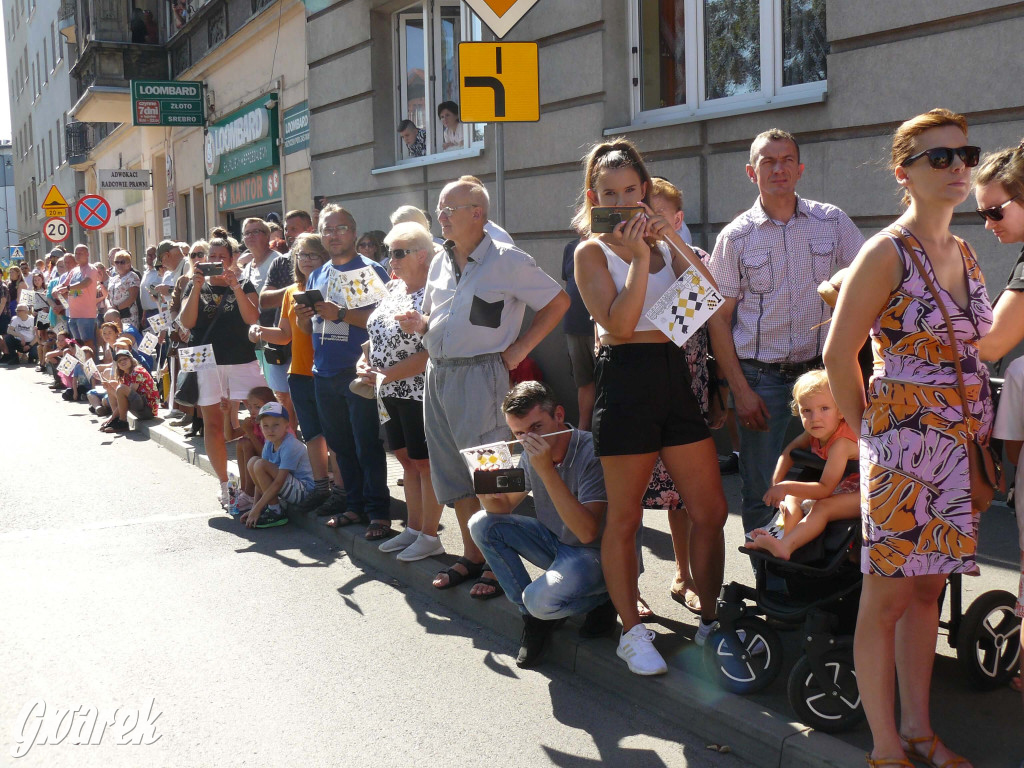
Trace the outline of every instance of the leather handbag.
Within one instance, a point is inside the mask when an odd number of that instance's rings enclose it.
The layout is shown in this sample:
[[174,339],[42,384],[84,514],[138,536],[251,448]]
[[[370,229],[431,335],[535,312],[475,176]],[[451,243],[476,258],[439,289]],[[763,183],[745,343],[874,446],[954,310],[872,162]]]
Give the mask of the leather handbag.
[[[954,362],[961,404],[968,456],[972,507],[980,513],[989,508],[996,492],[1005,490],[1001,459],[988,437],[982,439],[972,430],[968,407],[968,398],[963,376],[957,340],[949,314],[933,281],[925,270],[908,238],[895,227],[889,227],[885,231],[897,237],[913,261],[941,312],[948,332],[952,358]],[[968,248],[962,239],[955,237],[962,256]]]
[[[178,376],[174,397],[174,403],[190,407],[196,407],[199,397],[198,374],[194,371],[190,371]],[[219,318],[224,307],[228,302],[223,299],[219,304],[199,344],[201,347],[206,341]]]

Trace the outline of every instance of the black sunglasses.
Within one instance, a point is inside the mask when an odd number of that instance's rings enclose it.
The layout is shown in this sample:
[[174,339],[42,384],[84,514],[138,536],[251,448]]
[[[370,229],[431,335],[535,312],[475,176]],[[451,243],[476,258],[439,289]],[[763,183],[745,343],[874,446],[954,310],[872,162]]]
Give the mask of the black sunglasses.
[[1003,220],[1004,217],[1003,210],[1012,203],[1018,199],[1019,195],[1016,195],[1000,205],[984,209],[976,209],[976,213],[984,220],[989,220],[995,222]]
[[388,254],[392,258],[400,260],[405,258],[407,255],[415,253],[421,249],[391,249]]
[[905,166],[910,164],[922,157],[927,157],[932,169],[946,169],[952,164],[954,155],[960,158],[966,167],[971,168],[978,165],[980,157],[980,147],[974,146],[963,146],[955,148],[939,147],[926,150],[907,158],[901,165]]

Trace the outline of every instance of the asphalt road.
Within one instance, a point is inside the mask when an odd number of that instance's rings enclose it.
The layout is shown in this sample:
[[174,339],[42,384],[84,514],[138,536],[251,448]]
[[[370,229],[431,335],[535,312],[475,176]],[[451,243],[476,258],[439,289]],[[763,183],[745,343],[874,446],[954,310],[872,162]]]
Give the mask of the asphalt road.
[[[673,766],[741,766],[735,755],[720,755],[680,728],[557,669],[523,671],[515,668],[508,641],[445,611],[397,581],[360,567],[296,526],[249,532],[216,509],[216,480],[135,435],[101,436],[84,406],[63,403],[45,388],[42,377],[24,368],[0,371],[6,468],[0,502],[0,728],[4,734],[0,765],[35,766],[404,766]],[[92,729],[88,708],[114,725]],[[117,745],[122,730],[143,744]],[[47,733],[58,743],[38,744]]]

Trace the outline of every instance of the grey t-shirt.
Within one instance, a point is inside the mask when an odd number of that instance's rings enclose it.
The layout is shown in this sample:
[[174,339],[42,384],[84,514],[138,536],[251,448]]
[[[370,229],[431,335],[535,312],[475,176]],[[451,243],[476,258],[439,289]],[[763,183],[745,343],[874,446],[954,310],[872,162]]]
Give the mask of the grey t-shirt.
[[[583,504],[607,501],[602,466],[594,451],[592,434],[574,428],[565,458],[556,470],[574,496]],[[533,494],[537,519],[556,535],[560,542],[568,546],[579,546],[600,549],[601,543],[600,535],[590,543],[582,544],[560,517],[543,482],[533,482],[532,469],[528,455],[524,452],[519,459],[518,466],[524,470],[527,491]],[[602,534],[604,525],[602,521]]]

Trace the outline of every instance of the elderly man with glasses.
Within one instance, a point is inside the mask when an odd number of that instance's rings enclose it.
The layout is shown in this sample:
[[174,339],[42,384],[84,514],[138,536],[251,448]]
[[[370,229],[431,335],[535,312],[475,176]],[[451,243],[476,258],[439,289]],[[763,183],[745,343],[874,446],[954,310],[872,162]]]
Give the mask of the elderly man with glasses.
[[[500,585],[484,566],[484,556],[469,534],[468,521],[482,506],[475,492],[473,478],[459,450],[510,438],[501,405],[509,387],[509,375],[558,323],[570,304],[569,297],[552,278],[541,270],[531,256],[512,245],[495,242],[485,231],[489,206],[483,185],[461,178],[442,189],[437,214],[445,240],[444,249],[431,263],[421,312],[411,311],[400,318],[403,331],[421,334],[430,359],[427,367],[424,416],[432,480],[438,502],[455,508],[463,540],[464,556],[434,579],[434,587],[445,590],[471,578],[481,577],[470,595],[483,600],[501,595]],[[537,312],[528,326],[522,328],[526,306]]]

